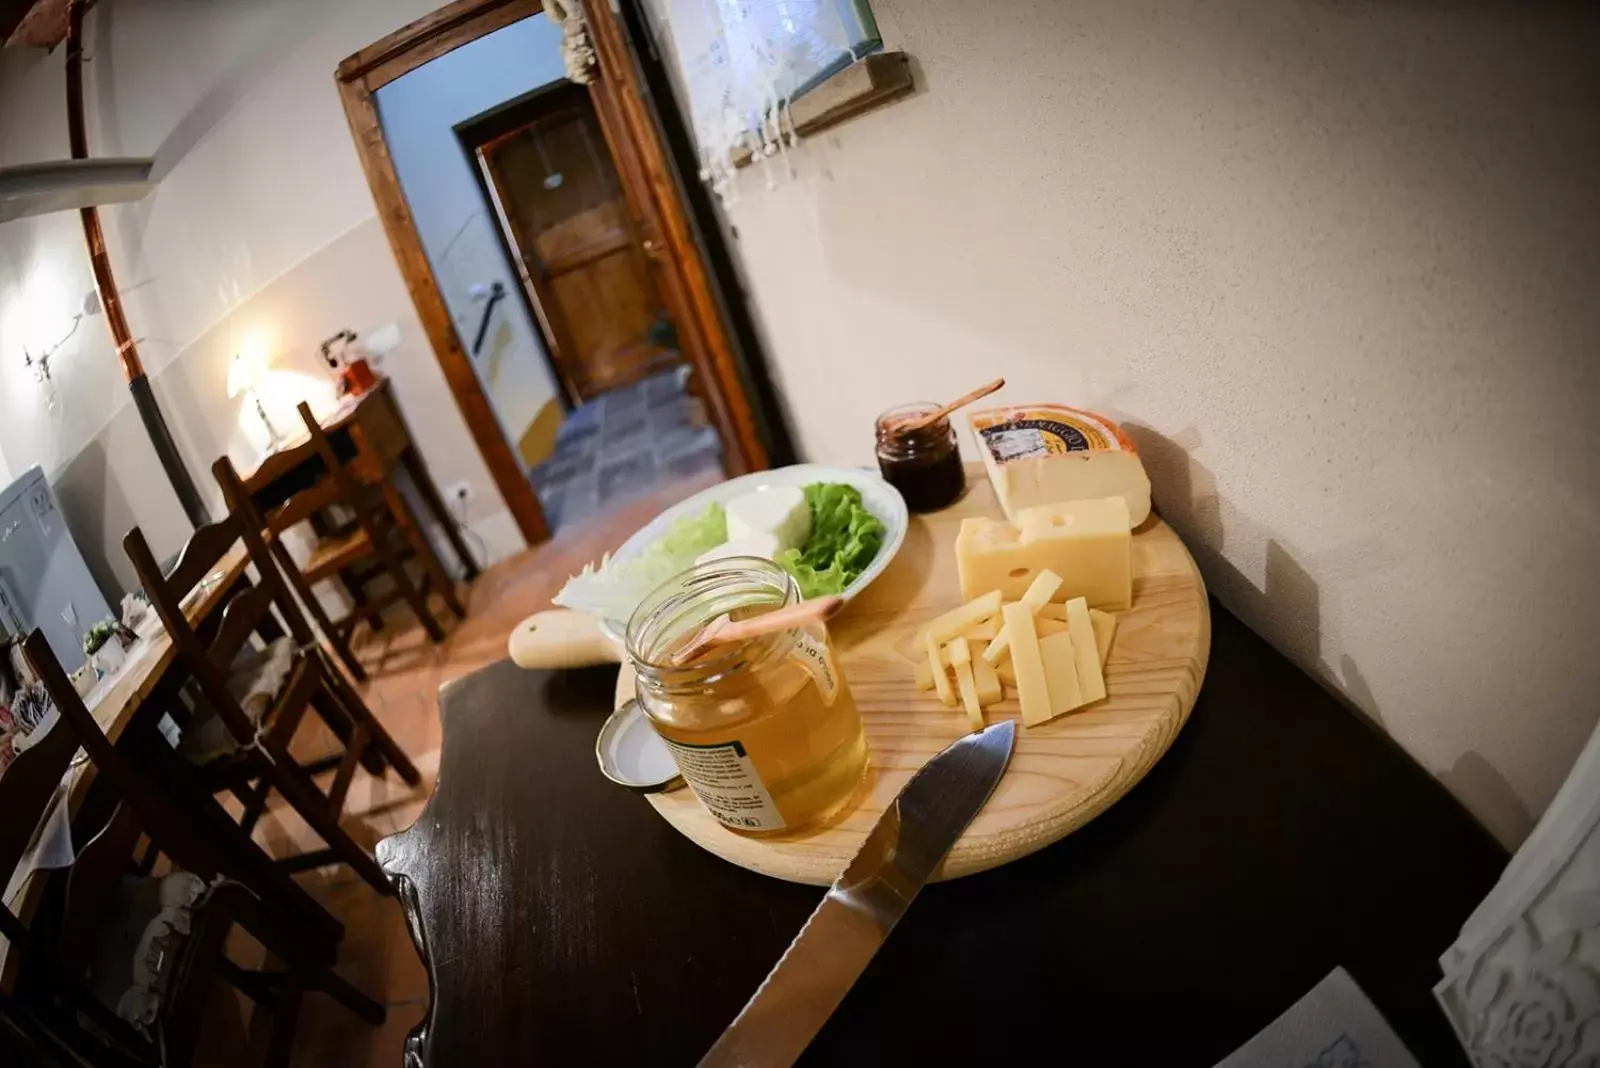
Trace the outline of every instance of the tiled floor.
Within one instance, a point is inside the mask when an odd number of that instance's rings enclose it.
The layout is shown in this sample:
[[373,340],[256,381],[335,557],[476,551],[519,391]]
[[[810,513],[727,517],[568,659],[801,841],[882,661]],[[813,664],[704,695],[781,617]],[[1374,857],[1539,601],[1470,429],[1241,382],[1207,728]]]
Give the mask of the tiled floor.
[[721,472],[721,449],[716,433],[698,413],[698,403],[685,393],[686,366],[654,374],[634,384],[609,391],[573,410],[560,430],[554,455],[529,473],[553,531],[565,529],[647,494],[666,482]]
[[[372,710],[423,771],[423,786],[413,791],[396,780],[374,781],[361,771],[350,792],[345,827],[360,840],[372,842],[410,826],[425,805],[437,773],[442,738],[436,696],[440,685],[502,658],[509,630],[530,613],[549,606],[549,598],[583,562],[559,539],[491,567],[470,589],[468,619],[455,626],[444,643],[434,647],[420,630],[398,615],[384,633],[364,637],[360,652],[373,678],[362,690]],[[388,1007],[388,1020],[372,1029],[320,994],[307,996],[297,1025],[295,1065],[401,1068],[405,1035],[423,1019],[428,997],[428,979],[413,948],[397,900],[380,896],[345,868],[335,867],[296,877],[347,926],[340,953],[339,973]],[[225,987],[215,990],[209,1010],[208,1031],[198,1064],[237,1066],[258,1063],[266,1042],[268,1020],[249,1016],[249,1003]],[[615,532],[617,542],[669,505],[721,478],[720,470],[677,482],[594,521]],[[297,852],[319,840],[281,803],[262,819],[257,836],[274,853]],[[295,739],[302,756],[316,756],[331,749],[331,739],[305,727]],[[231,955],[248,966],[262,952],[241,936]]]

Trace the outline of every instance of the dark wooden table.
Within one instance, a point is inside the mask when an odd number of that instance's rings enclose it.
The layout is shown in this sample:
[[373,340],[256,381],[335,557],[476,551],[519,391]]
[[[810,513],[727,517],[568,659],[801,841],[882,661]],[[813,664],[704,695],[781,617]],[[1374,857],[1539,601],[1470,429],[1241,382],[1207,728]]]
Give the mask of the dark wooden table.
[[[1042,1052],[1064,1065],[1208,1066],[1237,1047],[1340,964],[1351,972],[1424,1065],[1466,1063],[1431,995],[1437,957],[1496,879],[1508,857],[1441,787],[1397,748],[1214,603],[1214,642],[1208,677],[1190,721],[1169,753],[1127,797],[1087,827],[1026,860],[925,891],[803,1059],[803,1064],[1034,1063]],[[415,1045],[427,1065],[694,1064],[746,1001],[820,898],[820,889],[778,882],[726,864],[678,835],[640,798],[604,781],[592,760],[595,733],[611,705],[615,668],[562,673],[523,672],[505,661],[448,687],[441,698],[444,740],[438,792],[413,828],[380,844],[379,860],[398,877],[432,977],[434,1004]]]

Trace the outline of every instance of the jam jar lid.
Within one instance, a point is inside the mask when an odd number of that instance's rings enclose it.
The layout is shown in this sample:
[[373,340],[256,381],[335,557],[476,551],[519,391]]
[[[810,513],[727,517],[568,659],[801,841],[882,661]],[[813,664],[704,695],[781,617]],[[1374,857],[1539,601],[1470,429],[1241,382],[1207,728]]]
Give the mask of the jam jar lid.
[[651,793],[674,789],[685,784],[672,753],[650,723],[637,699],[630,699],[607,718],[597,737],[595,751],[600,769],[608,780],[636,792]]

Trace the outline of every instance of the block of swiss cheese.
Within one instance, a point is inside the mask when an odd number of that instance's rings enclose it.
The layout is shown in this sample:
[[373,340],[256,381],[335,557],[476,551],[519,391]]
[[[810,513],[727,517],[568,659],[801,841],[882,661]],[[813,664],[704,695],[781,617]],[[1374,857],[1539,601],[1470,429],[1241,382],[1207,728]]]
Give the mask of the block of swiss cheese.
[[1150,483],[1133,443],[1115,422],[1097,414],[1060,405],[1042,404],[982,409],[971,414],[970,421],[982,459],[1006,515],[1015,522],[1019,512],[1029,507],[1121,495],[1127,502],[1131,521],[1136,527],[1148,517],[1151,501]]

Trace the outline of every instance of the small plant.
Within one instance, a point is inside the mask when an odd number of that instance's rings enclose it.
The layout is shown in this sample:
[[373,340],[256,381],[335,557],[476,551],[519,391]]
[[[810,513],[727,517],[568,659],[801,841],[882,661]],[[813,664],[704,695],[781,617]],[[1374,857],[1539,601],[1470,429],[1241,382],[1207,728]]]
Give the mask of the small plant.
[[85,635],[83,643],[83,648],[86,655],[93,656],[111,640],[117,636],[117,626],[112,620],[105,620],[92,626]]

